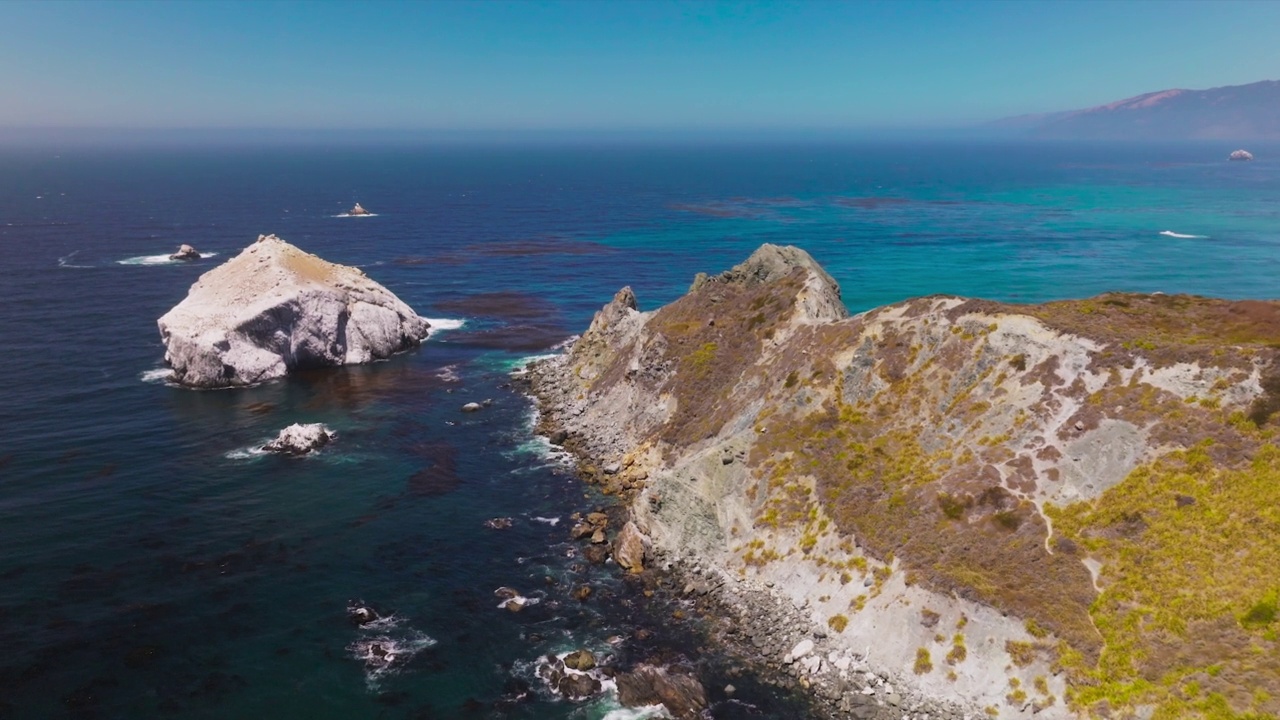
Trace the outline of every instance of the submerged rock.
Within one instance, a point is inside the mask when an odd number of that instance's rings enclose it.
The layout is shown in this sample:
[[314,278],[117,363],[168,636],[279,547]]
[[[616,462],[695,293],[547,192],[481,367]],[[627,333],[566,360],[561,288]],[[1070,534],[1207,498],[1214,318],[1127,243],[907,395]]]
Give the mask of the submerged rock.
[[1242,149],[1235,150],[1229,156],[1229,160],[1234,161],[1250,161],[1254,159],[1253,154],[1246,150]]
[[322,424],[295,424],[282,429],[277,438],[262,447],[263,451],[287,455],[304,455],[320,448],[330,443],[337,435]]
[[427,336],[430,325],[384,287],[366,277],[360,269],[326,262],[272,235],[262,236],[236,257],[201,276],[183,301],[159,319],[158,325],[175,382],[194,387],[211,388],[249,385],[280,377],[293,370],[371,362],[416,346]]
[[197,260],[201,258],[200,254],[193,246],[186,244],[182,244],[177,251],[169,256],[169,260],[182,261]]

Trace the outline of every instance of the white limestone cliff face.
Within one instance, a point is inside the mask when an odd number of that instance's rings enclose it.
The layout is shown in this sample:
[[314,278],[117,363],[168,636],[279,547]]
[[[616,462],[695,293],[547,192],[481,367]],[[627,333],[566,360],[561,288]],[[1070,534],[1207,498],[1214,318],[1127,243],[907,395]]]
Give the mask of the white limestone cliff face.
[[386,357],[418,345],[428,334],[429,324],[386,288],[367,277],[360,269],[331,263],[305,252],[273,235],[264,235],[237,256],[205,274],[193,285],[185,299],[157,321],[166,350],[165,360],[173,369],[174,382],[194,387],[211,388],[251,385],[283,376],[291,370],[362,363]]

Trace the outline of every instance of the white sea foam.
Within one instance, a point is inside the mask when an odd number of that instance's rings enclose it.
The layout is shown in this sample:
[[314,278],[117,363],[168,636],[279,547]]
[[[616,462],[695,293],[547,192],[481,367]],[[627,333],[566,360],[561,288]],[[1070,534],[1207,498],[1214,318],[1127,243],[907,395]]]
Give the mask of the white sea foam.
[[342,213],[334,215],[330,217],[337,218],[361,218],[376,217],[380,214],[373,213],[355,214],[355,215],[348,213]]
[[172,379],[173,374],[171,368],[155,368],[155,369],[144,371],[139,376],[143,382],[152,383],[166,383]]
[[531,518],[533,521],[543,523],[554,527],[560,522],[561,518],[557,517],[552,518],[537,516]]
[[444,367],[435,373],[436,377],[446,382],[454,383],[459,382],[461,378],[457,371],[459,365],[453,364]]
[[92,265],[73,264],[72,259],[80,252],[77,250],[65,256],[60,257],[57,264],[61,267],[70,268],[92,268]]
[[430,325],[429,333],[428,337],[433,336],[438,332],[442,331],[459,329],[465,325],[465,319],[426,318],[424,318]]
[[559,356],[562,353],[547,353],[523,357],[511,362],[507,369],[508,374],[513,377],[520,377],[526,374],[530,365],[537,361],[549,359]]
[[[174,264],[172,265],[182,264],[189,261],[175,260],[171,259],[167,253],[163,255],[139,256],[116,261],[118,264],[132,266],[167,265]],[[199,258],[204,259],[216,256],[219,253],[213,252],[208,253],[201,253]]]
[[371,690],[376,690],[381,679],[386,676],[394,673],[415,655],[425,649],[435,645],[436,641],[425,634],[415,630],[411,630],[402,637],[394,638],[385,634],[358,640],[347,647],[353,658],[364,663],[367,687]]
[[1191,234],[1184,234],[1178,233],[1168,230],[1164,230],[1159,233],[1160,235],[1168,237],[1183,239],[1208,239],[1208,236]]
[[519,595],[514,596],[504,600],[496,606],[499,609],[507,609],[508,603],[523,607],[535,605],[542,601],[538,598],[532,598]]
[[236,449],[228,452],[223,456],[229,459],[238,460],[252,459],[268,455],[267,451],[263,450],[261,444],[249,447]]
[[658,704],[633,708],[621,708],[610,710],[603,715],[601,720],[647,720],[653,718],[670,718],[669,713],[663,705]]

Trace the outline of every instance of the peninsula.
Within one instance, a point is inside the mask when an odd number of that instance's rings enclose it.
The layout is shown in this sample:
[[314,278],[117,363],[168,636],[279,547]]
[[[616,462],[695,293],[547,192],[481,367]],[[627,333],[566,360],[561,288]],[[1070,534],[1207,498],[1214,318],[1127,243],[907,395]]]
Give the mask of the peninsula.
[[1280,657],[1280,449],[1273,414],[1280,409],[1280,303],[1155,294],[1109,294],[1089,299],[1022,306],[943,295],[913,299],[849,317],[833,279],[802,249],[765,245],[735,268],[716,276],[699,275],[685,297],[642,313],[630,288],[620,291],[565,354],[531,366],[528,377],[541,409],[541,429],[577,455],[584,477],[623,498],[653,562],[684,569],[732,610],[729,634],[786,682],[812,690],[834,717],[887,717],[928,710],[932,717],[1251,717],[1280,714],[1280,665],[1263,659]]

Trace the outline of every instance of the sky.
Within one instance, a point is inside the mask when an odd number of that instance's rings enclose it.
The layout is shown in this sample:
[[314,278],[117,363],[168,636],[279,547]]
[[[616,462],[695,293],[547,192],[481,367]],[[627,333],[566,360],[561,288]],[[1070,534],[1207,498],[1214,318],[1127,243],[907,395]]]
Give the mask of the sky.
[[690,2],[337,2],[9,2],[0,4],[0,128],[201,128],[522,131],[950,127],[1015,115],[1085,107],[1169,87],[1201,88],[1280,78],[1280,2],[1093,2],[1081,0],[716,3]]

